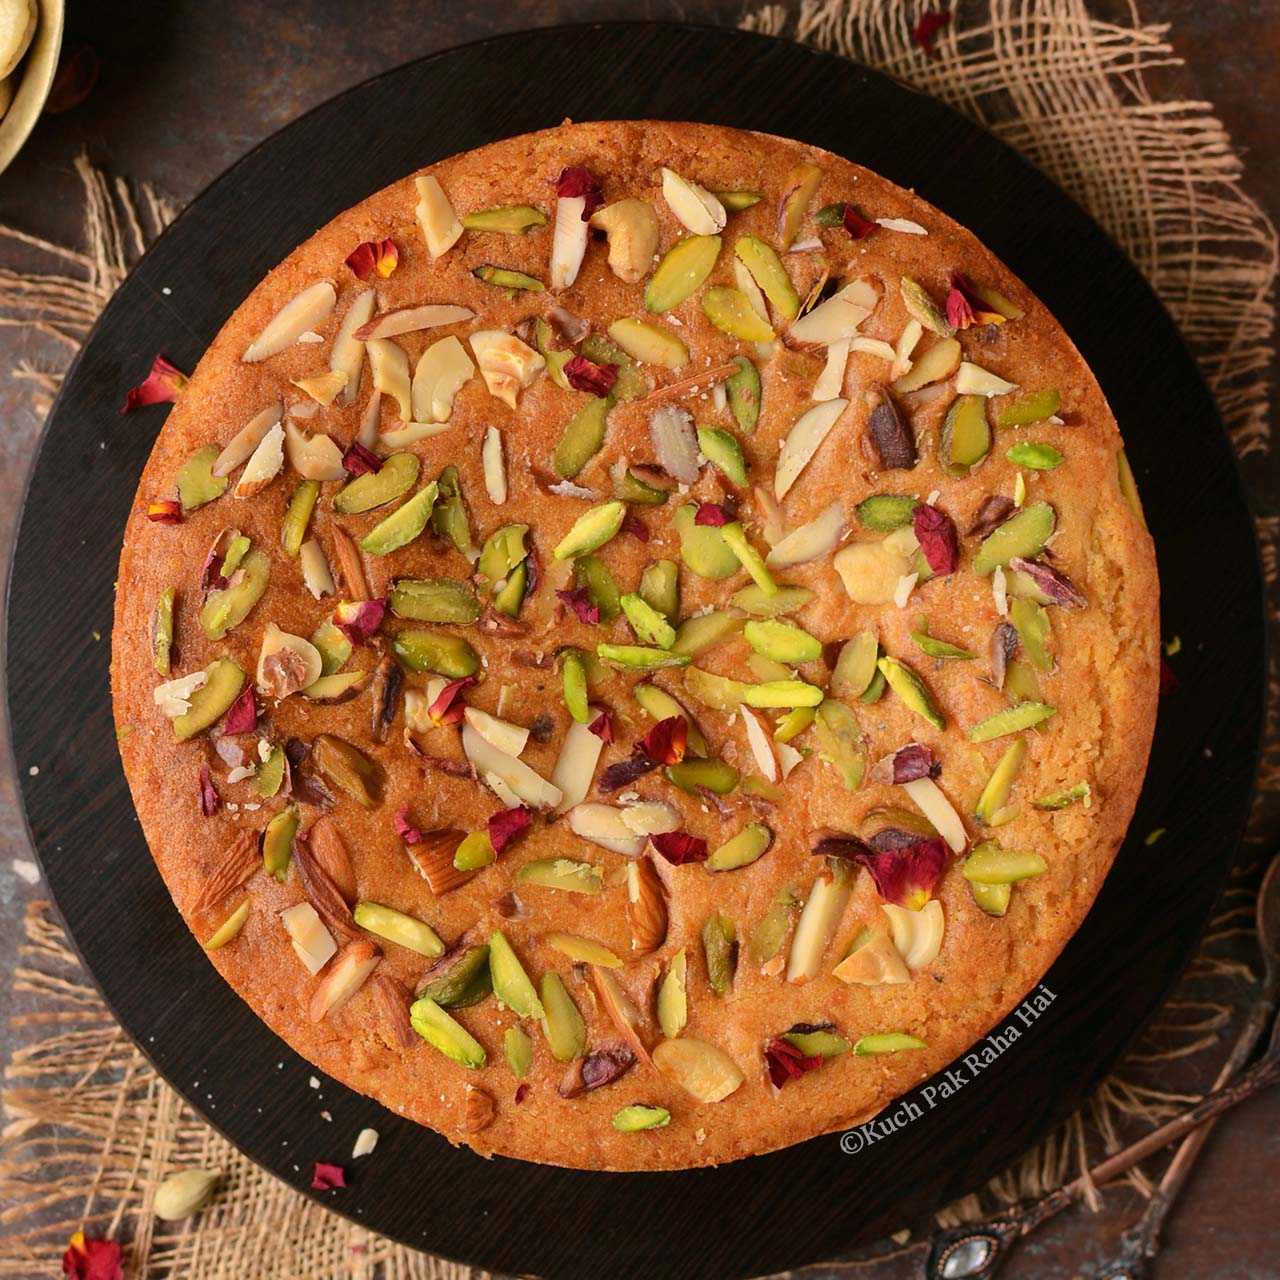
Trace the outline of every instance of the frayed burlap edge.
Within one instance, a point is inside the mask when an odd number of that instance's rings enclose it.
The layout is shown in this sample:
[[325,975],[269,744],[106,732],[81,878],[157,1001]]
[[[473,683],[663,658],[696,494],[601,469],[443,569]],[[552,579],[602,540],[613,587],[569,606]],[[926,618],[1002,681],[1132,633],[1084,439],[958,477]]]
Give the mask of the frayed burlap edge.
[[[966,7],[937,40],[940,58],[928,60],[909,35],[924,5],[900,0],[805,0],[795,12],[773,4],[750,16],[743,25],[808,41],[881,68],[952,104],[1003,136],[1081,200],[1128,251],[1171,309],[1207,374],[1242,460],[1260,457],[1269,450],[1268,373],[1272,352],[1277,233],[1240,185],[1241,166],[1224,129],[1203,102],[1157,102],[1147,89],[1146,72],[1179,64],[1160,26],[1103,23],[1089,16],[1080,0],[994,0]],[[226,1276],[461,1280],[471,1272],[391,1244],[324,1212],[238,1154],[167,1088],[111,1019],[43,903],[33,905],[15,989],[39,1010],[18,1020],[29,1041],[6,1068],[3,1100],[9,1123],[0,1134],[0,1277],[53,1273],[67,1236],[80,1225],[127,1239],[131,1277]],[[1084,1108],[984,1191],[937,1215],[948,1224],[1060,1185],[1143,1128],[1199,1095],[1223,1056],[1222,1035],[1253,978],[1249,923],[1256,867],[1238,871],[1186,976],[1138,1047]],[[47,268],[29,273],[0,269],[0,324],[26,326],[49,339],[49,365],[18,367],[42,408],[50,402],[64,366],[134,258],[174,212],[154,191],[110,181],[83,159],[77,165],[86,193],[86,252],[71,250],[2,226],[0,239],[22,247]],[[165,1228],[149,1213],[156,1186],[174,1167],[222,1167],[226,1188],[214,1206],[194,1222]],[[1259,521],[1269,588],[1275,588],[1280,519]],[[1280,755],[1272,697],[1263,790],[1280,787]],[[912,1247],[906,1231],[884,1248],[865,1251],[851,1262],[871,1265]],[[1154,1174],[1135,1169],[1129,1184],[1149,1192]]]

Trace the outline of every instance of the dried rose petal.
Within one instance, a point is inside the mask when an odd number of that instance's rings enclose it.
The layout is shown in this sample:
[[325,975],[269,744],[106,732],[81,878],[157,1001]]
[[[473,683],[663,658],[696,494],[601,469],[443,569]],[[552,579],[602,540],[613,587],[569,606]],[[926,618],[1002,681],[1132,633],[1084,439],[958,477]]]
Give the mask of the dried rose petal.
[[949,25],[952,16],[949,10],[928,11],[921,15],[912,31],[912,40],[931,58],[939,58],[940,54],[934,45],[934,38],[939,31]]
[[379,629],[386,615],[388,603],[385,599],[362,601],[341,601],[333,613],[333,623],[353,645],[364,643]]
[[891,850],[859,855],[854,860],[867,867],[882,899],[918,911],[929,901],[933,890],[946,865],[948,850],[946,843],[940,836]]
[[407,844],[411,845],[419,843],[422,839],[422,831],[410,822],[408,817],[409,805],[407,801],[397,812],[394,816],[395,829],[402,840]]
[[336,1164],[324,1162],[316,1162],[311,1187],[317,1190],[325,1190],[346,1187],[344,1167]]
[[610,744],[614,741],[611,718],[607,712],[601,712],[588,726],[589,731],[599,738],[604,744]]
[[99,78],[100,60],[92,46],[81,43],[63,51],[53,83],[43,109],[44,114],[58,114],[71,110],[85,101],[96,85]]
[[221,807],[221,799],[213,783],[210,769],[208,763],[201,763],[199,771],[199,786],[200,806],[203,816],[208,817],[214,816]]
[[603,193],[599,182],[592,172],[584,166],[574,166],[563,169],[555,182],[556,195],[560,198],[584,197],[584,206],[582,220],[587,221],[594,212],[603,202]]
[[495,854],[500,854],[518,834],[529,826],[531,821],[530,811],[524,805],[501,811],[490,816],[487,823],[489,838]]
[[429,718],[437,725],[457,724],[463,719],[466,705],[459,700],[462,690],[474,681],[474,677],[464,677],[446,685],[429,705],[427,711]]
[[855,835],[849,834],[823,835],[813,845],[812,850],[813,856],[833,857],[852,862],[875,851],[873,847]]
[[1163,695],[1171,693],[1180,687],[1180,681],[1163,655],[1160,660],[1159,685],[1159,693]]
[[771,1082],[776,1089],[782,1088],[786,1083],[822,1066],[824,1060],[822,1055],[807,1056],[793,1044],[779,1037],[775,1037],[767,1043],[764,1049],[764,1058]]
[[514,891],[508,891],[499,897],[494,904],[498,913],[503,919],[512,920],[521,920],[528,919],[531,914],[530,910]]
[[1016,628],[1010,622],[1000,622],[994,630],[991,643],[992,680],[998,690],[1003,688],[1008,664],[1013,658],[1017,650],[1019,639]]
[[913,515],[913,531],[932,570],[941,577],[950,574],[958,567],[959,554],[958,541],[954,524],[946,514],[932,505],[921,503],[915,507]]
[[528,1095],[531,1090],[531,1086],[526,1083],[522,1083],[516,1089],[513,1100],[515,1105],[520,1105]]
[[614,763],[606,768],[601,775],[597,788],[603,793],[610,793],[618,790],[657,768],[658,762],[650,758],[642,752],[638,751],[628,759]]
[[639,518],[633,515],[628,515],[623,521],[619,529],[620,534],[627,534],[634,537],[640,542],[645,543],[649,542],[650,534],[648,528]]
[[256,732],[258,716],[253,685],[250,683],[242,690],[225,715],[222,726],[222,734],[229,736],[234,736]]
[[1023,573],[1030,577],[1040,591],[1058,605],[1065,608],[1084,607],[1087,602],[1066,576],[1043,562],[1014,557],[1009,562],[1010,568]]
[[145,380],[127,392],[125,403],[120,412],[125,413],[138,408],[157,403],[174,403],[185,389],[190,379],[161,355],[156,354],[150,373]]
[[844,204],[842,216],[842,224],[852,239],[857,240],[863,238],[876,230],[878,224],[864,217],[851,204]]
[[976,324],[1004,324],[1007,317],[995,310],[976,293],[968,280],[960,273],[953,273],[945,308],[949,323],[956,329],[964,329]]
[[564,366],[562,371],[570,386],[577,390],[591,393],[601,398],[607,397],[611,392],[618,376],[618,366],[606,363],[598,364],[581,355],[575,355]]
[[651,835],[650,841],[657,852],[672,865],[681,865],[705,861],[709,855],[707,840],[682,832],[668,832]]
[[985,537],[1012,515],[1016,509],[1012,499],[1004,495],[994,494],[987,497],[979,507],[969,528],[966,536]]
[[732,521],[732,517],[723,505],[706,502],[700,502],[694,520],[695,526],[722,527]]
[[918,743],[910,743],[875,763],[870,773],[871,780],[880,783],[900,785],[910,781],[937,776],[941,767],[934,759],[929,749]]
[[375,274],[380,278],[386,279],[395,271],[398,264],[398,248],[390,238],[382,240],[365,242],[357,246],[345,260],[345,264],[362,281],[369,281]]
[[688,741],[688,722],[681,716],[673,716],[660,721],[650,729],[635,749],[654,763],[668,766],[680,763],[685,757]]
[[587,625],[598,624],[600,617],[599,607],[590,600],[589,593],[585,587],[577,587],[572,589],[560,590],[556,592],[557,598],[566,604],[575,614],[580,622]]
[[62,1257],[62,1275],[73,1280],[124,1280],[122,1247],[119,1242],[95,1237],[87,1237],[83,1231],[77,1231],[70,1239],[68,1248]]
[[379,472],[382,466],[382,460],[369,449],[357,441],[352,443],[345,452],[342,459],[343,470],[349,475],[355,477],[365,474]]
[[181,505],[175,500],[157,500],[149,503],[146,514],[148,520],[157,523],[175,525],[181,523],[182,518]]

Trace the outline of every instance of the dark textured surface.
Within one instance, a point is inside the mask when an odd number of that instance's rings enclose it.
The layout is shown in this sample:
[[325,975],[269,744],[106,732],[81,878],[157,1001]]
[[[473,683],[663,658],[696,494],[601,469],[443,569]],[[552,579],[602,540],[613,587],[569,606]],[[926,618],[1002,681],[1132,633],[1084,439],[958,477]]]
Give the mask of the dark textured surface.
[[[79,201],[68,160],[83,140],[115,170],[150,178],[181,199],[189,196],[253,142],[313,103],[387,65],[497,29],[573,17],[611,16],[616,5],[514,5],[497,15],[453,5],[381,4],[374,16],[316,0],[267,17],[248,3],[172,5],[157,14],[149,6],[73,7],[71,29],[86,34],[105,56],[104,80],[84,108],[42,125],[32,146],[0,181],[0,218],[59,239],[76,239]],[[1273,1104],[1262,1103],[1251,1118],[1237,1117],[1216,1137],[1173,1233],[1162,1275],[1267,1276],[1277,1274],[1267,1252],[1276,1246],[1275,1230],[1251,1207],[1252,1193],[1277,1166]],[[1204,77],[1200,92],[1215,99],[1241,143],[1265,145],[1268,113],[1274,113],[1277,19],[1272,7],[1233,4],[1195,9],[1181,4],[1147,7],[1147,17],[1186,18],[1174,38]],[[1080,1214],[1053,1231],[1056,1242],[1027,1254],[1013,1273],[1043,1276],[1070,1275],[1069,1259],[1092,1251],[1117,1222],[1114,1214],[1100,1222]],[[31,446],[32,418],[19,408],[19,393],[6,386],[0,393],[3,509],[10,512]],[[85,635],[98,622],[78,609],[65,655],[84,674],[65,688],[72,701],[101,681],[107,655]],[[326,147],[320,142],[296,189],[315,183],[315,221],[351,201],[326,176]],[[471,105],[465,84],[450,97],[429,100],[417,113],[424,139],[440,132],[433,111],[466,118]],[[990,234],[977,200],[971,208],[933,194],[986,238],[1036,285],[1035,273]],[[666,114],[699,114],[746,122],[742,113],[760,109],[770,89],[757,85],[757,99],[732,112],[727,95],[717,111],[671,106]],[[1263,194],[1276,190],[1276,156],[1254,152],[1254,179]],[[737,7],[708,3],[679,6],[679,13],[694,18],[736,18]],[[522,118],[529,92],[514,87],[506,133],[542,122]],[[58,554],[69,560],[114,559],[114,553],[80,550],[77,529]],[[4,332],[0,358],[41,354],[37,340],[16,342]],[[1196,538],[1173,530],[1161,531],[1162,552],[1175,556]],[[13,809],[6,805],[6,849],[22,849]],[[120,465],[140,465],[146,440],[127,442]],[[18,896],[6,856],[0,860],[0,895]],[[261,199],[264,242],[282,229],[271,225],[271,199]],[[894,176],[905,176],[881,155],[854,154]],[[630,6],[628,14],[673,14],[676,5]],[[0,932],[0,962],[6,963],[15,929]],[[61,457],[65,474],[77,474],[85,455]],[[768,1206],[776,1205],[781,1188],[761,1185]],[[1007,1128],[1003,1098],[993,1128]],[[1135,888],[1145,907],[1161,896]],[[174,347],[171,329],[151,341]],[[858,1180],[870,1170],[858,1157]],[[23,755],[22,772],[39,757]],[[114,399],[114,383],[101,394]],[[156,119],[173,123],[158,131]]]

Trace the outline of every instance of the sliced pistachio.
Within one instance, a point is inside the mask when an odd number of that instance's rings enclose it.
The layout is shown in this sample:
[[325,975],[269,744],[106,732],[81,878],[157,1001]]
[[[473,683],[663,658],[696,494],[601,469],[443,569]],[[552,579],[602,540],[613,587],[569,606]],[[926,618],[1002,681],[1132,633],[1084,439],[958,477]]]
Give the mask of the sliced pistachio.
[[532,229],[546,226],[548,219],[542,211],[527,205],[513,205],[478,211],[465,215],[460,221],[465,230],[524,236]]
[[443,1008],[459,1008],[472,1006],[487,998],[492,992],[488,946],[481,944],[468,947],[461,951],[437,973],[438,965],[430,971],[430,977],[419,989],[419,995],[430,999]]
[[655,324],[630,318],[622,318],[612,323],[608,330],[609,337],[628,356],[642,363],[677,370],[683,368],[689,361],[689,351],[684,342],[668,329]]
[[209,591],[201,607],[199,617],[202,629],[209,640],[220,640],[245,619],[265,592],[270,572],[270,561],[266,555],[255,548],[247,551],[233,573],[228,574],[224,565],[224,575],[234,578],[226,587]]
[[945,473],[955,478],[963,477],[986,456],[990,449],[991,437],[986,412],[986,398],[978,395],[962,395],[956,397],[949,408],[942,426],[939,459]]
[[868,528],[879,531],[892,531],[912,524],[915,509],[920,503],[910,496],[881,494],[870,497],[858,504],[857,514],[861,522]]
[[621,597],[621,607],[638,641],[642,644],[670,650],[676,639],[676,631],[662,614],[636,593],[627,593]]
[[1057,448],[1042,442],[1028,442],[1024,441],[1011,446],[1006,452],[1006,459],[1015,465],[1041,471],[1054,469],[1063,463],[1065,457]]
[[286,554],[296,558],[305,539],[310,519],[320,492],[320,483],[314,480],[304,480],[299,485],[292,496],[283,520],[281,530],[281,542]]
[[815,660],[821,656],[822,644],[818,639],[793,623],[778,619],[753,619],[745,623],[743,634],[747,642],[756,653],[780,663],[792,665]]
[[322,665],[322,676],[328,676],[338,672],[351,656],[352,650],[352,643],[338,628],[331,619],[325,619],[310,637],[310,642],[321,655]]
[[1020,702],[987,718],[971,728],[968,732],[969,741],[981,742],[1018,732],[1041,723],[1055,714],[1057,708],[1040,702]]
[[577,1006],[557,972],[546,972],[540,980],[540,997],[543,1010],[541,1024],[554,1060],[567,1063],[580,1056],[586,1049],[586,1025]]
[[1003,917],[1007,912],[1012,896],[1012,885],[1008,884],[989,885],[971,882],[969,886],[973,899],[984,913],[996,917]]
[[691,666],[684,676],[685,687],[693,698],[704,705],[719,710],[734,711],[743,703],[747,686],[744,682],[717,675]]
[[531,861],[523,865],[518,872],[516,878],[519,883],[568,892],[591,895],[599,893],[602,885],[602,870],[593,864],[570,859],[557,858]]
[[1027,747],[1025,739],[1019,738],[1013,741],[1001,756],[980,796],[974,811],[976,819],[984,825],[992,825],[995,818],[1007,805],[1015,779],[1025,758]]
[[266,760],[258,768],[254,778],[254,784],[257,794],[265,800],[276,795],[283,784],[286,759],[283,747],[277,745],[272,747]]
[[718,996],[725,996],[732,984],[737,964],[737,947],[736,929],[731,919],[722,913],[715,913],[705,922],[701,935],[709,985]]
[[527,524],[509,524],[498,529],[487,539],[481,551],[477,565],[478,572],[487,582],[491,591],[508,579],[511,574],[525,559],[528,553],[525,542],[529,529]]
[[734,191],[717,191],[711,192],[720,202],[727,212],[740,212],[750,208],[759,203],[763,197],[761,193],[757,192],[736,190]]
[[650,385],[644,374],[636,367],[631,356],[618,345],[603,334],[591,333],[583,339],[580,349],[582,354],[596,364],[612,364],[619,370],[612,392],[615,400],[628,401],[642,398],[650,392]]
[[436,958],[445,954],[444,944],[434,930],[423,921],[390,907],[373,902],[363,901],[356,904],[352,914],[355,924],[379,937],[429,958]]
[[504,1049],[508,1064],[516,1077],[521,1078],[528,1075],[532,1067],[533,1043],[527,1032],[521,1026],[512,1026],[507,1028],[504,1034]]
[[629,467],[615,477],[615,491],[618,498],[626,502],[641,505],[664,505],[670,496],[670,490],[649,482],[652,473],[647,472],[643,474],[635,468]]
[[704,455],[720,470],[731,483],[740,488],[746,487],[749,482],[747,467],[741,448],[735,436],[730,432],[721,428],[699,427],[697,433],[699,447]]
[[685,1028],[688,1016],[687,985],[687,955],[683,947],[673,954],[659,986],[656,1001],[658,1022],[664,1036],[673,1040]]
[[1013,883],[1044,874],[1049,869],[1045,859],[1037,853],[1025,851],[1006,850],[994,841],[982,841],[974,847],[965,860],[962,868],[965,878],[972,884],[996,885]]
[[621,527],[625,514],[625,506],[621,502],[612,501],[592,508],[578,519],[554,550],[554,557],[558,560],[570,559],[596,550],[612,539]]
[[553,454],[552,469],[560,479],[574,479],[603,446],[606,435],[608,414],[614,403],[613,396],[601,397],[592,396],[569,422]]
[[740,776],[738,770],[723,761],[715,759],[686,759],[677,764],[667,766],[664,771],[666,777],[672,784],[689,793],[696,794],[704,788],[718,795],[728,794],[737,786]]
[[1043,698],[1041,687],[1035,670],[1030,663],[1020,659],[1013,659],[1008,664],[1005,675],[1004,690],[1014,701],[1031,702],[1042,702]]
[[1082,781],[1068,788],[1045,795],[1033,801],[1033,806],[1038,809],[1051,811],[1065,808],[1082,799],[1087,809],[1091,804],[1091,789],[1089,783]]
[[545,1010],[527,973],[503,932],[495,929],[489,940],[489,963],[494,996],[520,1017],[541,1018],[545,1016]]
[[689,665],[690,657],[658,648],[644,646],[601,643],[596,648],[597,657],[606,664],[620,670],[656,670]]
[[975,654],[959,646],[932,636],[922,627],[911,631],[911,638],[925,655],[937,659],[948,659],[971,660],[976,658]]
[[711,580],[718,580],[733,576],[741,567],[738,557],[725,541],[722,529],[714,526],[696,524],[697,506],[687,503],[678,508],[673,516],[674,527],[679,538],[681,559],[693,573]]
[[677,629],[672,652],[692,658],[734,637],[743,630],[744,620],[741,616],[727,610],[714,610],[688,618]]
[[1056,519],[1053,508],[1048,503],[1038,502],[1026,506],[999,526],[983,540],[973,562],[974,572],[980,576],[990,576],[996,567],[1006,567],[1013,558],[1033,560],[1040,554],[1055,529]]
[[470,1033],[437,1003],[429,997],[421,997],[410,1008],[410,1018],[413,1029],[433,1047],[460,1065],[472,1069],[483,1067],[486,1061],[485,1051]]
[[816,708],[809,706],[802,706],[789,709],[777,720],[772,740],[776,743],[789,743],[812,724],[816,716]]
[[900,291],[908,313],[925,328],[944,338],[953,337],[954,330],[939,307],[935,303],[926,290],[913,278],[903,276],[900,282]]
[[853,1052],[857,1055],[870,1055],[899,1052],[906,1050],[927,1048],[926,1043],[914,1036],[904,1033],[879,1033],[861,1037],[854,1045]]
[[292,856],[292,844],[300,825],[300,815],[296,806],[290,805],[272,816],[264,831],[262,845],[264,869],[282,883],[286,879]]
[[376,472],[368,472],[353,479],[336,494],[333,501],[334,509],[341,514],[357,514],[386,504],[406,494],[416,482],[420,465],[417,455],[402,452],[390,455]]
[[739,521],[732,521],[720,528],[720,534],[741,565],[745,569],[762,592],[768,595],[777,593],[778,588],[763,558],[749,541],[744,528]]
[[789,250],[799,236],[810,204],[822,180],[822,170],[810,162],[802,162],[789,171],[784,186],[784,194],[779,208],[778,221],[779,242],[783,252]]
[[951,337],[945,337],[938,340],[914,361],[910,369],[891,384],[893,392],[905,394],[951,377],[959,368],[962,357],[961,343]]
[[420,492],[379,523],[361,540],[360,548],[370,555],[386,555],[410,543],[420,536],[429,521],[437,494],[437,486],[435,481],[428,483]]
[[480,615],[481,609],[473,588],[466,582],[449,579],[400,579],[395,582],[389,597],[390,610],[397,617],[427,623],[465,625],[476,621]]
[[751,823],[713,851],[706,860],[705,867],[711,871],[729,871],[749,865],[764,855],[773,843],[774,835],[770,828],[762,823]]
[[178,472],[177,483],[179,501],[184,512],[192,511],[220,497],[227,489],[230,480],[225,476],[215,476],[211,470],[221,453],[217,445],[211,445],[197,451],[188,458]]
[[1027,659],[1036,670],[1042,672],[1053,671],[1054,661],[1049,649],[1049,641],[1051,634],[1051,624],[1047,610],[1030,599],[1016,599],[1010,602],[1009,611],[1010,620],[1016,629]]
[[811,1031],[793,1031],[784,1034],[781,1038],[798,1049],[806,1056],[820,1056],[825,1059],[838,1056],[849,1051],[852,1046],[848,1040],[825,1028],[819,1028]]
[[310,759],[327,781],[366,808],[373,808],[380,802],[383,776],[380,766],[347,741],[330,734],[321,734],[313,742]]
[[757,967],[762,967],[774,959],[780,950],[799,904],[793,891],[785,889],[778,894],[770,908],[754,930],[748,945],[748,957]]
[[490,264],[482,264],[472,269],[472,274],[482,281],[493,286],[510,292],[519,291],[539,292],[544,291],[546,287],[542,281],[523,272]]
[[827,698],[818,706],[814,726],[819,742],[821,758],[835,768],[840,775],[846,790],[855,790],[861,786],[866,771],[867,757],[864,734],[853,711],[843,703],[835,699]]
[[586,590],[590,603],[599,610],[600,620],[606,623],[613,621],[621,611],[621,595],[611,572],[606,564],[597,556],[589,554],[574,559],[574,576],[576,585]]
[[750,435],[756,428],[760,412],[762,391],[761,380],[756,366],[745,356],[734,357],[732,363],[738,364],[738,371],[730,376],[724,384],[731,413],[742,431]]
[[174,633],[174,608],[176,596],[176,588],[170,587],[162,592],[153,611],[152,624],[152,644],[153,666],[157,674],[168,677],[171,673],[172,665],[171,657]]
[[877,664],[891,689],[907,707],[938,729],[945,729],[946,718],[937,707],[926,684],[912,668],[896,659],[887,656],[879,659]]
[[584,725],[591,720],[586,668],[582,655],[577,650],[570,650],[564,654],[561,660],[561,670],[563,694],[566,706],[575,721]]
[[649,563],[642,572],[638,592],[643,601],[674,626],[679,614],[679,570],[674,561],[663,559]]
[[678,240],[664,256],[654,271],[645,293],[645,306],[655,313],[669,312],[686,300],[705,282],[715,265],[721,249],[721,238],[717,235],[689,235]]
[[879,648],[877,636],[872,630],[862,630],[842,646],[831,676],[830,689],[832,696],[839,698],[857,698],[866,693],[876,673]]
[[775,584],[777,589],[773,594],[767,593],[757,584],[753,583],[738,590],[731,598],[731,602],[735,607],[755,616],[764,617],[773,617],[798,611],[813,599],[814,592],[809,588],[785,584]]
[[431,527],[437,535],[452,542],[457,551],[469,559],[474,559],[475,554],[467,512],[462,498],[459,475],[456,466],[450,465],[444,468],[437,482],[437,499],[431,515]]
[[781,259],[771,246],[756,236],[739,237],[735,245],[735,252],[771,304],[789,321],[797,319],[800,309],[800,299]]
[[246,897],[224,920],[202,946],[207,953],[218,950],[234,941],[239,935],[248,919],[251,910],[252,900]]
[[1001,411],[997,419],[997,427],[1002,428],[1016,428],[1041,422],[1057,414],[1061,406],[1061,397],[1057,388],[1048,389],[1027,393],[1006,405]]
[[185,741],[210,727],[228,711],[245,686],[246,675],[232,660],[224,658],[216,660],[205,669],[206,680],[202,686],[194,690],[188,697],[189,709],[172,720],[175,741]]
[[760,343],[773,341],[776,336],[770,323],[758,315],[747,297],[741,290],[723,287],[706,288],[702,296],[702,307],[707,318],[717,329],[743,341]]
[[393,639],[393,651],[401,663],[409,670],[419,672],[433,672],[451,679],[458,679],[473,675],[479,668],[479,658],[472,646],[462,637],[450,636],[427,630],[412,629],[398,632]]
[[476,871],[493,863],[496,859],[496,854],[486,829],[481,828],[466,835],[455,850],[453,861],[454,867],[461,871]]
[[824,697],[821,689],[802,680],[796,679],[780,679],[745,685],[741,700],[748,706],[758,708],[789,708],[801,706],[818,706]]
[[645,1105],[636,1103],[623,1108],[613,1116],[612,1125],[615,1130],[626,1133],[638,1132],[666,1126],[670,1120],[670,1113],[665,1107]]

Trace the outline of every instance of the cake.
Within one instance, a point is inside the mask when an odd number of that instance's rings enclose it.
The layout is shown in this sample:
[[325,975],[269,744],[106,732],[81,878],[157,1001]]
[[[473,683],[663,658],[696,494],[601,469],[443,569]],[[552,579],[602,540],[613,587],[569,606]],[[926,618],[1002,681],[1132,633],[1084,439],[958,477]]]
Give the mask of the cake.
[[111,679],[120,752],[148,846],[198,945],[256,1014],[317,1069],[476,1152],[597,1170],[657,1170],[723,1163],[859,1124],[944,1067],[997,1025],[1037,983],[1083,921],[1122,842],[1143,779],[1155,717],[1159,657],[1156,561],[1116,422],[1080,354],[1040,301],[971,234],[913,194],[832,154],[781,138],[694,123],[576,123],[494,143],[409,175],[332,220],[273,270],[223,326],[162,425],[123,536]]

